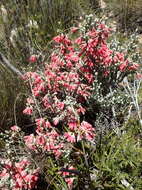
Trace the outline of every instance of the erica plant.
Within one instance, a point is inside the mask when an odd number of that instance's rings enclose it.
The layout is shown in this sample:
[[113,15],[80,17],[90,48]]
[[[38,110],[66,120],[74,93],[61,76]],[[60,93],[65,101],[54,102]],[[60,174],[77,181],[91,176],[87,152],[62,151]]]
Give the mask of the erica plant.
[[[56,173],[57,173],[64,178],[68,185],[69,189],[72,189],[74,180],[79,180],[78,174],[82,179],[82,176],[86,176],[82,184],[91,183],[90,171],[93,166],[93,164],[89,155],[91,150],[95,143],[95,123],[97,115],[98,114],[109,112],[109,117],[113,117],[115,110],[111,108],[114,103],[120,108],[122,104],[121,97],[116,99],[115,95],[121,91],[121,96],[123,93],[119,85],[124,79],[124,78],[137,71],[139,65],[128,58],[127,51],[121,51],[111,46],[112,42],[108,40],[111,33],[111,29],[107,27],[104,23],[96,19],[91,16],[87,16],[85,21],[79,26],[71,29],[71,31],[67,34],[62,34],[53,38],[53,48],[49,59],[41,63],[42,65],[33,72],[27,72],[23,77],[23,78],[29,86],[31,93],[27,100],[26,107],[23,113],[31,116],[35,119],[34,133],[29,135],[23,136],[24,145],[31,151],[36,154],[44,155],[47,159],[49,157],[53,159],[53,162],[56,166]],[[29,60],[32,64],[36,64],[38,61],[38,56],[32,56]],[[79,169],[78,165],[82,159],[84,163],[84,167],[83,171],[78,171]],[[81,157],[76,160],[77,153]],[[108,104],[104,104],[109,100],[111,100]],[[27,189],[32,188],[29,185]],[[60,169],[64,167],[64,171]],[[17,186],[13,188],[18,188]]]

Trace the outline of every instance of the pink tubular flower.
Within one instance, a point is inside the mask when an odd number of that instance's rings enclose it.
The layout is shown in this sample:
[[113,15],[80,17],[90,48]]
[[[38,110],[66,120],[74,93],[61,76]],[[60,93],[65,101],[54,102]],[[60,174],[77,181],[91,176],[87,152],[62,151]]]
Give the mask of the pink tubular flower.
[[59,36],[61,35],[54,37],[53,40],[58,43],[59,43],[63,40],[63,36]]
[[53,122],[55,126],[59,123],[59,118],[54,118]]
[[70,123],[69,121],[69,126],[70,130],[74,131],[77,127],[77,122],[75,121],[71,121]]
[[29,115],[31,115],[33,112],[33,108],[31,107],[27,107],[24,111],[23,109],[23,113]]
[[45,125],[45,119],[43,118],[39,118],[35,120],[36,122],[36,124],[38,128],[42,127],[42,129]]
[[90,141],[94,140],[95,134],[95,130],[92,125],[85,121],[84,120],[81,124],[80,129],[79,130],[82,135],[83,135],[86,140]]
[[74,33],[78,31],[80,29],[77,27],[72,27],[71,30],[72,33]]
[[34,135],[32,134],[28,136],[24,136],[24,140],[26,145],[29,149],[34,150],[36,149],[35,144],[35,140],[36,140]]
[[45,124],[46,129],[47,128],[51,128],[51,125],[49,121],[46,121]]
[[131,65],[131,67],[130,65],[128,69],[132,71],[134,71],[138,69],[139,65],[135,63]]
[[75,179],[74,177],[69,177],[71,178],[65,178],[66,183],[67,183],[70,190],[72,189],[73,183]]
[[64,108],[64,103],[63,102],[59,102],[57,105],[59,109],[63,110]]
[[122,53],[117,52],[116,55],[119,61],[124,62],[124,54]]
[[36,139],[36,143],[35,141],[36,144],[44,146],[46,141],[44,136],[37,136]]
[[137,80],[142,80],[142,74],[141,73],[137,73],[135,77],[136,77]]
[[[57,43],[61,43],[67,45],[67,46],[71,44],[71,40],[67,39],[69,38],[63,34],[62,34],[60,35],[59,35],[53,38],[53,40]],[[64,48],[62,45],[63,49],[64,49]],[[63,50],[63,52],[64,52],[64,51]]]
[[79,114],[82,113],[84,115],[86,111],[85,108],[84,109],[81,105],[77,110],[77,111]]
[[123,63],[119,65],[119,70],[122,72],[124,72],[126,69],[128,65],[126,64],[128,63]]
[[[68,170],[63,172],[58,172],[64,177],[69,189],[70,190],[72,189],[74,180],[75,180],[75,175],[70,172],[68,172],[76,169],[72,166],[71,166],[65,170]],[[69,178],[69,176],[70,176],[70,177]]]
[[31,98],[27,98],[27,103],[30,104],[34,104],[34,100]]
[[72,143],[76,142],[75,135],[73,133],[69,132],[65,132],[64,134],[64,138],[65,137],[67,141]]
[[74,52],[71,52],[65,56],[66,59],[71,61],[78,62],[79,61],[79,57],[77,55],[76,56]]
[[21,129],[17,126],[15,125],[11,127],[11,130],[17,132],[19,132]]
[[35,63],[37,60],[37,56],[35,55],[31,55],[29,59],[30,64],[31,63]]
[[5,168],[0,172],[0,176],[1,180],[3,178],[9,178],[10,174],[9,176],[9,173],[8,173],[6,168]]

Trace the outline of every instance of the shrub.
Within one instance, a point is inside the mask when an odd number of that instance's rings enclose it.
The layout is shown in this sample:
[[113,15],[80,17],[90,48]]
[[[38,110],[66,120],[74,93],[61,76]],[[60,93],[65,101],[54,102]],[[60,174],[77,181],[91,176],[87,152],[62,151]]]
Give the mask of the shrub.
[[[26,107],[23,113],[33,117],[35,124],[34,133],[28,135],[22,136],[23,148],[33,153],[28,156],[37,162],[41,161],[43,156],[46,160],[45,167],[41,168],[40,173],[46,172],[46,178],[48,185],[56,189],[61,189],[61,184],[66,189],[72,189],[78,184],[80,188],[92,189],[92,182],[91,173],[94,166],[92,154],[94,154],[95,146],[95,136],[96,134],[95,127],[96,122],[102,113],[102,121],[106,119],[110,122],[116,119],[116,108],[121,111],[124,99],[129,106],[129,102],[125,99],[123,89],[119,85],[126,77],[130,76],[137,71],[139,64],[133,61],[133,55],[128,59],[129,48],[123,51],[113,44],[109,37],[111,30],[100,20],[89,15],[81,25],[75,28],[73,27],[69,34],[61,34],[53,38],[52,52],[50,58],[41,62],[38,69],[32,72],[27,72],[23,77],[31,90],[31,94],[27,99]],[[33,64],[39,63],[39,56],[32,55],[29,60]],[[15,132],[20,133],[18,127],[11,127]],[[36,155],[39,155],[39,160],[37,160]],[[111,102],[107,104],[108,100],[112,100]],[[53,176],[53,183],[50,182]],[[13,188],[17,188],[14,183]],[[31,186],[26,187],[30,190]]]
[[128,128],[123,128],[123,131],[119,130],[119,135],[116,135],[114,132],[105,136],[102,140],[100,144],[97,145],[96,151],[94,154],[94,171],[92,175],[95,178],[93,182],[95,190],[96,189],[121,189],[136,189],[140,190],[142,185],[141,180],[141,175],[142,151],[141,143],[140,130],[139,133],[137,129],[141,127],[137,124],[134,124],[128,123]]
[[[32,70],[32,66],[29,64],[28,59],[31,54],[37,54],[41,51],[46,52],[49,46],[48,42],[54,36],[58,33],[70,27],[84,12],[84,11],[89,12],[90,4],[88,1],[84,0],[77,1],[75,0],[68,1],[58,0],[54,0],[50,1],[46,0],[39,0],[41,1],[33,0],[32,2],[29,0],[19,0],[21,1],[13,0],[14,1],[8,0],[1,0],[0,3],[0,50],[10,62],[13,65],[23,71],[27,71]],[[1,119],[0,125],[4,128],[13,125],[14,121],[13,112],[14,107],[13,103],[17,100],[17,119],[19,120],[18,125],[22,126],[23,124],[27,124],[21,113],[21,111],[23,108],[19,100],[24,101],[23,95],[18,98],[17,94],[28,93],[20,82],[17,77],[9,73],[9,69],[6,69],[0,66],[1,71],[2,69],[0,88],[2,89],[0,93],[0,98],[2,103],[0,109],[2,114]],[[16,93],[11,90],[15,89]]]

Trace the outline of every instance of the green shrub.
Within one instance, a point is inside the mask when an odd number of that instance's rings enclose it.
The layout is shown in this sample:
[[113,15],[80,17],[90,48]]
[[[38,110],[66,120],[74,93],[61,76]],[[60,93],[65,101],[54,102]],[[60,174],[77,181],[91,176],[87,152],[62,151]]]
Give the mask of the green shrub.
[[132,124],[135,126],[132,126],[129,122],[127,130],[123,128],[123,130],[119,130],[119,134],[113,133],[109,134],[102,139],[96,148],[96,152],[94,154],[94,163],[95,167],[94,170],[94,174],[96,177],[94,181],[94,185],[95,189],[129,189],[135,189],[140,190],[142,186],[141,174],[142,164],[142,144],[141,137],[135,134],[140,134],[140,131],[138,129],[140,126],[136,124]]

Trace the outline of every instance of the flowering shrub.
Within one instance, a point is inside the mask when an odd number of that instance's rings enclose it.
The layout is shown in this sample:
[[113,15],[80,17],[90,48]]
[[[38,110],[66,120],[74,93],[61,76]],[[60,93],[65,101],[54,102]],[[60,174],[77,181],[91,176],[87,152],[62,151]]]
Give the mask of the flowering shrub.
[[2,172],[1,170],[0,176],[2,180],[0,180],[1,183],[0,184],[1,189],[11,189],[11,188],[16,190],[25,189],[32,189],[35,185],[38,179],[38,170],[36,169],[37,170],[30,169],[30,163],[25,157],[19,161],[12,163],[9,159],[5,160],[2,159],[1,164],[3,168]]
[[31,153],[26,151],[23,141],[23,135],[20,128],[16,125],[11,127],[11,131],[6,131],[5,133],[1,133],[0,135],[0,139],[2,138],[5,143],[5,147],[2,147],[5,149],[1,149],[0,160],[0,189],[5,190],[10,190],[8,189],[16,190],[27,189],[31,189],[36,186],[39,174],[39,169],[33,162],[31,158],[30,154]]
[[[139,65],[132,57],[128,58],[129,52],[129,48],[124,49],[120,49],[117,43],[108,40],[112,30],[103,23],[96,19],[93,20],[91,16],[88,16],[84,23],[80,27],[71,29],[71,34],[68,35],[62,34],[53,38],[53,41],[55,41],[54,50],[51,54],[49,63],[45,62],[43,71],[29,72],[25,74],[25,79],[30,82],[30,86],[32,90],[32,97],[30,97],[31,104],[28,100],[27,103],[27,108],[23,111],[29,115],[35,115],[46,120],[47,119],[54,126],[61,124],[63,129],[66,124],[70,130],[69,124],[73,122],[79,125],[82,121],[87,119],[88,123],[88,114],[92,115],[91,122],[93,126],[96,119],[96,114],[103,112],[110,117],[115,115],[115,110],[111,110],[115,107],[119,111],[123,108],[122,104],[128,105],[128,97],[119,85],[129,74],[133,73],[138,69]],[[79,128],[76,128],[77,131]]]
[[[69,170],[62,172],[58,172],[64,177],[69,175],[71,168],[77,168],[76,159],[72,158],[73,153],[81,155],[86,168],[85,176],[91,167],[88,163],[92,163],[88,155],[94,145],[95,139],[95,127],[96,115],[108,111],[110,119],[114,114],[114,109],[112,109],[112,102],[109,106],[103,105],[102,101],[107,101],[120,91],[123,95],[123,91],[119,88],[119,84],[128,75],[137,71],[139,65],[127,57],[126,53],[110,47],[111,42],[107,42],[111,31],[104,23],[97,20],[92,21],[92,17],[88,16],[85,21],[80,27],[72,29],[69,35],[62,34],[53,38],[53,50],[50,57],[50,60],[42,63],[43,69],[40,69],[33,72],[27,72],[22,78],[28,83],[31,90],[31,94],[27,99],[27,105],[23,113],[32,116],[35,121],[35,130],[34,134],[27,135],[23,136],[23,142],[27,149],[37,154],[47,155],[53,158],[58,171],[63,167],[69,168]],[[34,170],[33,173],[25,173],[25,167],[29,166],[28,160],[25,165],[20,170],[20,174],[15,173],[17,170],[18,163],[14,165],[10,162],[10,171],[12,168],[12,176],[20,175],[20,186],[15,186],[16,182],[14,181],[14,188],[24,188],[31,189],[37,180],[37,170]],[[69,190],[73,187],[73,183],[76,178],[75,173],[71,178],[69,177],[64,181],[68,183]],[[32,64],[38,61],[38,56],[31,56],[29,60]],[[117,106],[121,107],[121,101],[117,99],[113,100]],[[1,177],[5,173],[7,168],[4,163]],[[18,132],[19,130],[16,126],[11,128],[14,132]],[[87,177],[88,184],[91,179]],[[89,145],[89,152],[86,153],[87,149]],[[84,172],[79,174],[84,176]]]

